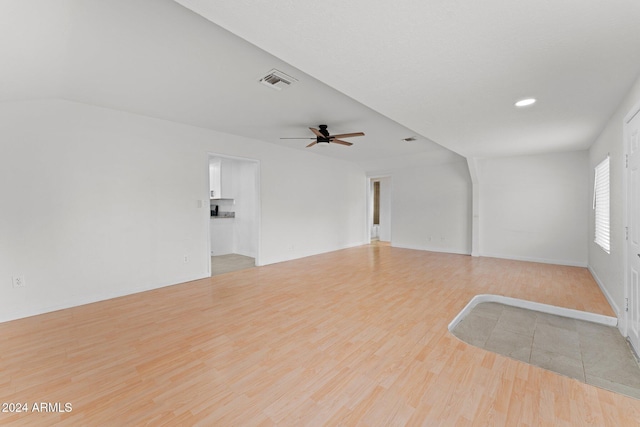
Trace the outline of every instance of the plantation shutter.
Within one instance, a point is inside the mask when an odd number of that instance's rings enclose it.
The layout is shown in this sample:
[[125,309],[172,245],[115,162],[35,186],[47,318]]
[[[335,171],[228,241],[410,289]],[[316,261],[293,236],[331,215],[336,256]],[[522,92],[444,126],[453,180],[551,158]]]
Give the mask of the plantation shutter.
[[600,246],[608,253],[610,253],[610,180],[609,155],[602,162],[595,167],[594,192],[595,227],[595,242]]

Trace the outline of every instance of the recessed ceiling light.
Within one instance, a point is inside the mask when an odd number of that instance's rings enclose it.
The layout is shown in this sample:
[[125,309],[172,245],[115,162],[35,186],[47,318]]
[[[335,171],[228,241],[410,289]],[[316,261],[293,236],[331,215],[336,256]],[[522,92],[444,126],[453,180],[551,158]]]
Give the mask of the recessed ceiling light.
[[533,98],[527,98],[517,101],[515,104],[516,107],[522,107],[531,105],[535,103],[537,99]]

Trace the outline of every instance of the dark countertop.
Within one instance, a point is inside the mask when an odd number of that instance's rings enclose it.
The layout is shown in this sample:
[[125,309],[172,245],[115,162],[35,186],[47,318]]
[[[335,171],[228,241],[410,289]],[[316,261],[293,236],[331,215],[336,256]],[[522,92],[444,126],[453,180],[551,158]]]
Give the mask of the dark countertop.
[[235,218],[235,212],[227,212],[219,211],[217,216],[211,216],[211,219],[234,218]]

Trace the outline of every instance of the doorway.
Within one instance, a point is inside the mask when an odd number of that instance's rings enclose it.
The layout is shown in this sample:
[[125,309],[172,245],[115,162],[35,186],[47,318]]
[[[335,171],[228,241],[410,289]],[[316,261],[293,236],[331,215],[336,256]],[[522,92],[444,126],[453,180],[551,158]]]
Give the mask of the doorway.
[[391,176],[383,176],[379,177],[369,177],[368,208],[369,241],[391,242]]
[[209,227],[209,251],[211,259],[211,276],[253,267],[260,264],[259,250],[260,246],[260,198],[259,161],[251,159],[208,153],[208,164],[210,212]]

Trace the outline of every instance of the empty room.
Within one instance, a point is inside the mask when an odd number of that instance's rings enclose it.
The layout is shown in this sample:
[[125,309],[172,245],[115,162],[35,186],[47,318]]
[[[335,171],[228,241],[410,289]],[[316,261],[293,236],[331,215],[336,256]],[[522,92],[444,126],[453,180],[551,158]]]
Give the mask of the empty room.
[[0,425],[177,425],[228,426],[637,425],[640,419],[640,172],[640,3],[633,0],[541,3],[500,0],[451,2],[313,1],[278,2],[199,0],[5,0],[0,3],[0,195]]

